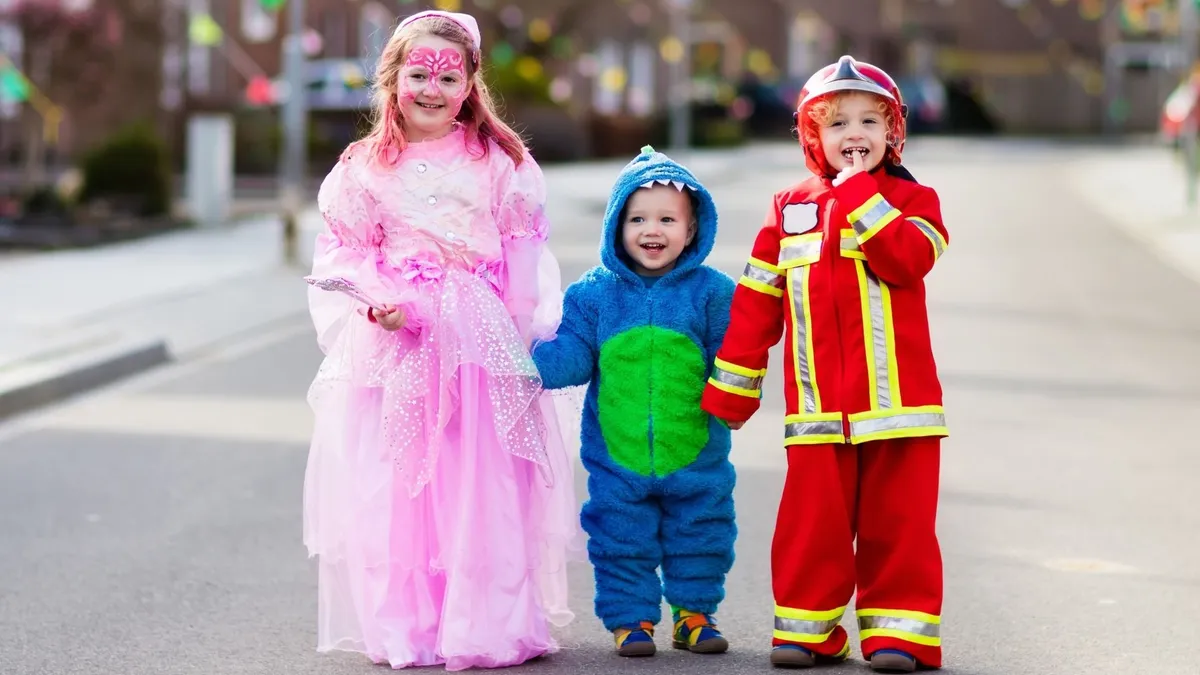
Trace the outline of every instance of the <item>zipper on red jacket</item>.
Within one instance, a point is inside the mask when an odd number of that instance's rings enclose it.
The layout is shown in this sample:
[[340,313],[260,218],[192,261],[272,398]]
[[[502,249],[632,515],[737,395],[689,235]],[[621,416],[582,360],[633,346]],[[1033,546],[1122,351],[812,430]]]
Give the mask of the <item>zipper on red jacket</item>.
[[[835,326],[839,373],[838,381],[839,389],[839,407],[844,410],[845,387],[845,363],[841,320],[839,304],[837,277],[837,267],[840,262],[841,238],[841,227],[834,227],[835,221],[833,217],[837,204],[836,199],[831,197],[827,202],[826,213],[825,232],[827,237],[831,237],[837,248],[829,263],[831,296],[835,318]],[[849,444],[849,425],[847,415],[842,411],[842,431],[845,442]]]

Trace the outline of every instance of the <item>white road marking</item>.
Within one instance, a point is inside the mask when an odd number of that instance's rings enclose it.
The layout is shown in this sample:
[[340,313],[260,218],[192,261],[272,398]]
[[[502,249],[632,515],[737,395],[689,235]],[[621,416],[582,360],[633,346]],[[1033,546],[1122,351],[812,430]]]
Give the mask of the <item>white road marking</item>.
[[[210,352],[161,367],[65,401],[11,419],[0,424],[0,444],[27,433],[46,428],[109,431],[128,433],[167,433],[153,431],[154,427],[174,428],[178,434],[195,435],[204,423],[212,426],[207,430],[209,437],[220,437],[223,432],[229,439],[294,441],[301,433],[306,439],[311,429],[309,409],[302,396],[293,400],[249,399],[224,396],[214,397],[206,404],[200,404],[202,409],[222,413],[228,417],[212,419],[195,415],[197,425],[191,426],[184,420],[158,419],[177,411],[178,397],[147,392],[164,384],[196,373],[219,363],[235,360],[312,331],[310,319],[303,317],[248,338],[216,347]],[[279,409],[287,408],[290,416],[302,422],[302,431],[269,427],[259,431],[248,429],[260,420],[259,409],[246,405],[263,406],[262,422],[281,424]],[[220,401],[237,401],[238,410],[223,406]],[[133,416],[124,412],[125,408],[142,411]],[[244,424],[239,418],[250,418]],[[153,412],[155,404],[160,412]],[[108,411],[101,415],[96,410]],[[106,415],[111,419],[99,419]]]
[[40,426],[45,429],[161,436],[178,436],[236,442],[278,442],[307,444],[312,430],[312,415],[304,398],[262,398],[221,395],[207,396],[154,394],[99,397],[43,421]]

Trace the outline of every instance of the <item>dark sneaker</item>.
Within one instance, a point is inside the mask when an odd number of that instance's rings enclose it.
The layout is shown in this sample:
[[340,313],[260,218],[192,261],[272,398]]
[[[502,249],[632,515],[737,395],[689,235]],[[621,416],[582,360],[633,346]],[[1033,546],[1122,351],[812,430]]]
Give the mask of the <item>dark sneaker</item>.
[[902,651],[896,650],[880,650],[872,654],[870,658],[870,666],[873,671],[889,673],[908,673],[915,672],[917,668],[917,663],[914,657]]

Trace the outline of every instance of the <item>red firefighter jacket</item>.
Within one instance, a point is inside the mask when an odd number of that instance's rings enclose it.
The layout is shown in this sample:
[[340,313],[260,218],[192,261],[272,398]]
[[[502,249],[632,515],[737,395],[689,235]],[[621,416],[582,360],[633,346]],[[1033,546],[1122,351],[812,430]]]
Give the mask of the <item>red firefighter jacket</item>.
[[731,423],[745,421],[759,408],[769,349],[784,335],[785,444],[860,443],[874,440],[947,435],[940,385],[931,348],[923,279],[948,245],[948,234],[941,221],[940,204],[934,189],[879,171],[859,174],[836,187],[816,176],[777,194],[734,295],[731,322],[702,399],[704,410]]

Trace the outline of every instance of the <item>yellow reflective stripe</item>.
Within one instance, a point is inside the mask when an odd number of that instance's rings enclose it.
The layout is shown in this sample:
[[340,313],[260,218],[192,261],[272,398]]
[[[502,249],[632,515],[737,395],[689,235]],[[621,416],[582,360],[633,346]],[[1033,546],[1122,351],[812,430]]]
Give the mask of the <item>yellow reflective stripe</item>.
[[829,413],[785,415],[785,446],[822,444],[829,443],[842,443],[846,442],[841,413],[833,412]]
[[940,626],[941,622],[940,616],[932,614],[910,610],[890,609],[866,608],[866,609],[857,609],[856,614],[860,619],[860,626],[862,617],[890,617],[913,620],[921,622]]
[[715,367],[728,372],[750,378],[763,377],[767,372],[767,368],[757,369],[753,369],[729,362],[720,358],[715,358],[714,363]]
[[740,284],[759,292],[776,297],[783,297],[782,287],[786,284],[782,272],[777,266],[754,258],[750,258],[739,281]]
[[800,392],[800,408],[804,413],[811,414],[819,412],[821,408],[820,394],[816,383],[813,338],[810,328],[812,320],[809,298],[809,280],[811,273],[811,266],[801,266],[789,270],[787,278],[788,289],[792,302],[790,308],[793,326],[792,355],[795,375]]
[[783,290],[767,284],[743,276],[739,281],[739,284],[756,291],[774,297],[781,298],[783,295]]
[[714,362],[713,372],[708,381],[711,385],[720,390],[737,395],[752,398],[761,398],[762,380],[766,373],[766,369],[750,369],[717,358]]
[[886,201],[880,193],[876,193],[859,207],[848,214],[847,218],[849,223],[853,224],[862,219],[869,212],[880,204]]
[[882,308],[882,320],[885,332],[885,348],[887,368],[888,395],[891,405],[898,408],[903,407],[901,396],[900,374],[896,349],[896,342],[894,328],[894,320],[890,289],[887,284],[876,278],[875,283],[879,285]]
[[949,435],[943,407],[939,405],[929,405],[869,411],[849,415],[850,435],[850,442],[856,444],[870,441],[890,439]]
[[868,389],[870,408],[874,410],[879,409],[877,373],[877,366],[875,358],[873,325],[871,319],[871,304],[869,295],[866,263],[860,261],[855,261],[860,297],[860,310],[862,319],[864,352],[866,359],[866,372],[868,380]]
[[876,193],[861,206],[850,213],[847,218],[856,232],[860,244],[864,244],[886,226],[900,216],[900,211],[885,200],[881,194]]
[[784,269],[815,263],[819,260],[822,241],[822,232],[814,232],[783,238],[780,242],[780,249],[778,267]]
[[775,616],[788,619],[793,619],[805,621],[827,621],[833,619],[840,620],[846,610],[846,606],[844,606],[829,610],[806,610],[775,605]]
[[710,378],[707,383],[719,390],[732,394],[755,399],[761,398],[761,390],[757,389],[749,389],[726,383],[714,378]]
[[859,635],[861,640],[865,640],[876,637],[880,638],[887,637],[906,641],[922,645],[934,647],[941,647],[941,642],[940,637],[929,637],[893,629],[867,629],[860,631]]
[[909,217],[905,219],[914,225],[929,239],[934,250],[934,255],[935,261],[940,257],[948,245],[942,235],[933,225],[923,218],[915,217]]
[[903,610],[864,609],[857,612],[861,639],[866,640],[873,637],[888,637],[923,645],[937,647],[941,645],[940,636],[940,617],[925,613]]
[[748,264],[757,268],[776,275],[782,275],[782,270],[777,266],[767,262],[753,257],[748,259]]
[[821,643],[828,639],[840,622],[847,607],[824,611],[811,611],[782,607],[777,605],[775,611],[774,637],[791,642],[810,643]]
[[842,257],[866,260],[865,254],[861,251],[856,233],[853,229],[842,229],[840,232],[840,253]]
[[864,261],[855,261],[859,285],[863,328],[864,348],[867,365],[868,389],[871,410],[902,407],[901,401],[890,290],[867,266]]

